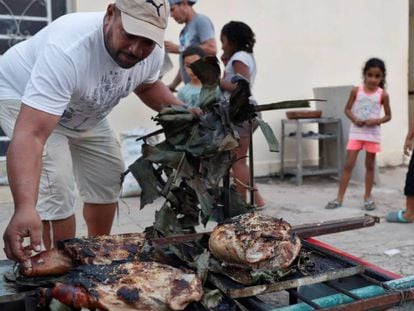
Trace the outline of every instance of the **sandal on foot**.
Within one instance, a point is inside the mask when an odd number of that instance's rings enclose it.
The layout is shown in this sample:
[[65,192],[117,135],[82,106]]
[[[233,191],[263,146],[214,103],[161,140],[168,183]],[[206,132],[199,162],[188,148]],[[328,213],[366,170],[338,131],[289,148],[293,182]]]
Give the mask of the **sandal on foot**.
[[334,209],[338,208],[342,206],[342,203],[337,200],[335,200],[328,202],[328,204],[324,207],[327,209]]
[[374,201],[371,199],[367,200],[365,200],[363,205],[365,210],[370,211],[374,210],[376,209],[376,205]]
[[403,223],[410,223],[414,222],[412,220],[408,220],[404,218],[404,211],[402,210],[398,210],[400,211],[393,211],[388,213],[385,217],[385,218],[388,222]]

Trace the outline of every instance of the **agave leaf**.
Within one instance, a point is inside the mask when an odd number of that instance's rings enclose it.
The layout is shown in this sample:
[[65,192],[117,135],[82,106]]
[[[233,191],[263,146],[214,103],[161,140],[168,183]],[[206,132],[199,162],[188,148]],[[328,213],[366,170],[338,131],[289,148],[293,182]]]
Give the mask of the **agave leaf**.
[[204,110],[207,110],[211,108],[211,106],[219,101],[221,96],[219,91],[220,72],[220,68],[218,59],[214,56],[210,56],[201,58],[190,65],[190,67],[195,75],[198,77],[202,84],[202,86],[199,97],[199,107]]
[[269,124],[262,120],[263,119],[258,118],[257,120],[260,127],[262,131],[269,146],[269,150],[272,152],[279,152],[279,144],[275,136],[273,131],[269,125]]
[[171,209],[172,208],[165,203],[160,210],[155,212],[155,216],[154,229],[160,232],[165,236],[177,235],[182,233],[182,228],[178,220],[177,220],[175,212]]
[[209,134],[209,132],[205,133],[200,130],[200,126],[192,128],[192,133],[187,140],[185,144],[176,146],[176,150],[184,151],[190,154],[194,157],[199,157],[208,153],[209,153],[209,150],[215,150],[216,142],[214,142]]
[[208,182],[213,188],[218,187],[219,183],[228,172],[234,161],[234,156],[232,156],[231,152],[221,152],[213,156],[205,159],[202,163],[200,170],[201,174]]
[[129,170],[133,175],[138,182],[142,190],[141,195],[140,206],[141,210],[144,206],[153,202],[160,196],[160,193],[157,186],[157,180],[151,161],[145,160],[142,156],[129,166]]
[[167,140],[171,145],[175,145],[185,143],[191,131],[190,130],[196,122],[195,117],[186,109],[182,107],[166,107],[161,110],[156,117],[153,118],[154,121],[162,126]]
[[243,197],[236,190],[233,186],[230,189],[230,202],[229,206],[228,215],[229,218],[233,217],[250,212],[251,212],[254,207],[247,203]]
[[142,152],[145,159],[155,163],[158,163],[177,170],[177,176],[189,178],[192,178],[195,174],[194,168],[189,164],[186,157],[184,152],[171,151],[159,149],[155,146],[147,145],[143,145]]
[[234,131],[231,127],[231,124],[227,117],[226,111],[219,105],[215,105],[212,110],[205,113],[200,119],[198,125],[193,127],[191,134],[185,144],[175,146],[176,150],[180,150],[189,153],[194,157],[202,157],[204,158],[214,156],[219,152],[223,150],[231,150],[238,146],[238,142]]
[[220,100],[220,94],[218,94],[218,87],[216,86],[202,86],[199,97],[199,106],[202,110],[206,110],[211,109],[212,105],[216,103]]
[[[212,213],[213,216],[218,223],[222,222],[229,218],[249,212],[251,212],[254,207],[246,202],[238,192],[236,191],[234,185],[229,189],[221,187],[215,192],[219,192],[213,197],[216,199]],[[225,205],[225,193],[228,193],[229,197],[230,197],[228,206]]]
[[192,178],[187,181],[191,188],[196,192],[197,196],[201,209],[201,216],[202,224],[205,226],[207,223],[212,212],[214,201],[213,197],[208,193],[206,186],[200,178],[196,176],[196,177]]
[[[199,217],[200,211],[198,207],[198,199],[195,191],[183,180],[179,186],[172,187],[167,199],[170,203],[176,214],[182,228],[190,231],[199,224]],[[174,198],[173,202],[170,198]]]
[[203,284],[207,279],[207,277],[209,272],[209,268],[210,252],[206,249],[204,249],[203,253],[195,257],[195,261],[197,269],[197,273],[199,277],[203,280]]
[[163,164],[171,168],[177,168],[184,154],[183,152],[179,152],[164,150],[159,149],[155,146],[145,144],[145,145],[142,146],[142,153],[144,158],[152,162],[159,163]]
[[224,275],[237,282],[246,285],[252,285],[252,281],[251,277],[250,270],[245,268],[237,267],[229,265],[223,265],[221,261],[217,260],[215,257],[211,256],[210,259],[209,266],[210,272],[212,272]]
[[219,146],[218,145],[218,150],[219,152],[224,151],[229,151],[234,149],[238,147],[239,145],[239,143],[237,139],[232,135],[228,133],[221,142]]
[[231,93],[229,101],[229,115],[230,119],[234,124],[239,125],[245,121],[253,119],[256,115],[254,110],[254,106],[250,102],[251,93],[250,88],[249,81],[239,74],[232,78],[232,82],[237,84],[236,89]]
[[260,105],[254,106],[254,110],[257,112],[271,110],[289,109],[294,108],[306,108],[310,107],[310,101],[325,101],[327,100],[319,99],[304,99],[302,100],[291,100],[278,102],[264,105]]
[[206,56],[208,57],[203,57],[196,61],[190,64],[190,68],[197,77],[201,82],[204,87],[212,87],[216,88],[219,84],[220,78],[220,69],[219,60],[214,56]]

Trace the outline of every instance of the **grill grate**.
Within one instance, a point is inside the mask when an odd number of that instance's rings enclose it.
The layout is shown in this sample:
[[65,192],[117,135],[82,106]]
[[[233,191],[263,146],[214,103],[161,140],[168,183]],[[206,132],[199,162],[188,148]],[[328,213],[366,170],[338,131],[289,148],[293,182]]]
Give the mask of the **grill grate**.
[[[343,255],[326,247],[306,241],[307,237],[364,227],[373,225],[378,222],[375,218],[367,215],[362,218],[349,219],[341,221],[328,222],[316,225],[304,225],[295,227],[295,231],[302,239],[303,249],[301,253],[301,259],[295,262],[296,267],[291,273],[271,282],[268,280],[256,285],[245,285],[235,281],[225,275],[210,272],[205,288],[218,289],[223,293],[224,298],[221,303],[215,310],[232,310],[236,311],[255,310],[259,311],[282,310],[302,310],[306,309],[327,310],[327,305],[320,300],[341,295],[342,302],[338,302],[336,306],[330,305],[329,310],[364,310],[395,305],[405,301],[414,300],[414,277],[410,288],[406,287],[396,290],[397,286],[389,281],[391,277],[384,275],[381,271],[362,265],[355,257]],[[159,261],[179,268],[187,264],[170,251],[173,247],[178,247],[182,250],[188,250],[189,255],[195,243],[207,248],[208,234],[197,234],[193,235],[157,239],[147,245],[145,250],[141,255],[141,259]],[[13,284],[0,281],[0,310],[22,310],[27,311],[36,310],[35,297],[33,289],[37,282],[22,284],[17,283]],[[381,293],[374,297],[363,298],[359,290],[366,287],[373,287],[381,289]],[[9,261],[0,261],[0,272],[12,271],[13,263]],[[203,311],[208,309],[200,303],[193,303],[186,308],[187,311]]]

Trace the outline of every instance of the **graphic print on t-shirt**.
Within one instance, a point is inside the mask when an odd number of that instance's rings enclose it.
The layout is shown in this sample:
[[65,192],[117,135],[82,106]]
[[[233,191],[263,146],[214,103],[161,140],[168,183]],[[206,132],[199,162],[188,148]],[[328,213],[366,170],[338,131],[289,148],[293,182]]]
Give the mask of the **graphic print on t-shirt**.
[[107,75],[102,76],[96,87],[92,89],[90,93],[85,96],[81,96],[79,99],[71,101],[61,117],[60,124],[66,127],[80,130],[89,128],[107,116],[110,111],[117,105],[121,98],[126,97],[131,91],[131,79],[128,75],[124,75],[121,71],[112,71]]
[[359,105],[355,107],[354,112],[354,113],[359,119],[363,120],[367,120],[373,118],[375,118],[378,114],[380,108],[377,104],[376,106],[374,99],[373,99],[369,97],[362,97]]

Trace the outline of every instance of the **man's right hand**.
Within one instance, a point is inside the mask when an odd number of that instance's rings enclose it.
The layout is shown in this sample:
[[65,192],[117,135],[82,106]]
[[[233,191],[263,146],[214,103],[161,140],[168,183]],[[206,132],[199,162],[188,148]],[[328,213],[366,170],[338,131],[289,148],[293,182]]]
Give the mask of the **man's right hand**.
[[[7,257],[12,260],[23,263],[27,261],[33,251],[39,252],[41,249],[42,222],[35,208],[27,208],[14,213],[3,235],[4,245],[4,250]],[[29,237],[29,245],[23,247],[23,242],[25,237]]]

